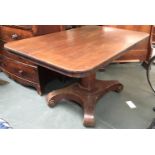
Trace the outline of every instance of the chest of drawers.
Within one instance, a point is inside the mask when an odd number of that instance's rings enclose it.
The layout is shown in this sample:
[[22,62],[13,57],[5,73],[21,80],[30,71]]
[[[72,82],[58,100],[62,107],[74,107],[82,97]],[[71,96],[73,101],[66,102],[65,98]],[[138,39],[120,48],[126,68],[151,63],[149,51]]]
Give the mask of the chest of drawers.
[[[48,70],[34,64],[30,61],[7,51],[3,48],[5,42],[6,43],[11,41],[18,40],[28,38],[49,33],[61,31],[63,30],[63,26],[51,25],[46,26],[44,25],[39,26],[39,25],[35,26],[29,25],[10,25],[8,26],[0,26],[0,70],[7,74],[9,77],[22,84],[27,86],[31,86],[37,89],[37,92],[41,95],[43,92],[44,85],[49,79],[48,77],[55,74]],[[50,76],[47,75],[51,74],[50,75]]]

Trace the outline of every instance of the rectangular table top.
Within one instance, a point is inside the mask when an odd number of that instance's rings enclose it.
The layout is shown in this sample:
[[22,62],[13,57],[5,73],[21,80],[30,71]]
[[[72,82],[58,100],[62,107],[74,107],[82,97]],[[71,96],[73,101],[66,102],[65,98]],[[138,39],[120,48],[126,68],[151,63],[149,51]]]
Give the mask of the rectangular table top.
[[93,72],[100,67],[108,63],[117,58],[132,47],[145,39],[148,39],[149,35],[148,33],[134,31],[128,30],[124,30],[115,28],[96,26],[85,26],[78,28],[60,32],[49,34],[37,37],[30,38],[12,42],[5,44],[5,48],[32,61],[37,64],[51,69],[66,75],[74,77],[82,77],[91,72]]

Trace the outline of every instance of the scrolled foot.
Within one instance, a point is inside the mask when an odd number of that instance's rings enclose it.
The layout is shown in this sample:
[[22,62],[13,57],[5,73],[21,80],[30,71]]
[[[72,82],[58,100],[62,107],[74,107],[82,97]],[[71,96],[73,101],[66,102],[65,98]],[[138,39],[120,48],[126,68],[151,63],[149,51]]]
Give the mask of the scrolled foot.
[[50,107],[54,107],[56,104],[56,100],[55,102],[54,96],[53,96],[50,94],[48,94],[46,98],[47,100],[48,106]]
[[49,108],[50,107],[53,107],[59,102],[62,100],[66,100],[75,101],[77,103],[82,104],[83,100],[82,96],[81,95],[79,91],[79,93],[75,92],[74,91],[74,86],[76,89],[75,85],[71,85],[73,86],[66,87],[58,90],[56,90],[52,92],[47,95],[46,99],[48,103]]
[[116,87],[115,92],[119,93],[120,92],[123,90],[123,85],[121,84],[117,84]]

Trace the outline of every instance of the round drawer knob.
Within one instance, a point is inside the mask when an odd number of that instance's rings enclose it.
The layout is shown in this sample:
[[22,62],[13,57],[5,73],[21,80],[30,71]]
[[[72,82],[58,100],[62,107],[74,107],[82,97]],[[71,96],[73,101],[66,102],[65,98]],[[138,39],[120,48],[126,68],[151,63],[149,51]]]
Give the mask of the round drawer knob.
[[20,37],[16,34],[12,34],[11,38],[14,40],[16,40]]
[[21,74],[23,73],[23,70],[19,70],[18,73]]

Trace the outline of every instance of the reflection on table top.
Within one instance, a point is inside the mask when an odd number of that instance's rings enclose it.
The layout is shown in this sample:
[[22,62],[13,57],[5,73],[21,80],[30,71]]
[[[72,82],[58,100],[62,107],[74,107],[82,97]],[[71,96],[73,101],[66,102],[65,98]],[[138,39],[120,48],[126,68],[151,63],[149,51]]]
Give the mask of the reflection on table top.
[[69,30],[50,34],[37,37],[30,38],[12,42],[5,44],[5,48],[36,62],[44,66],[46,65],[52,69],[67,75],[78,77],[79,76],[93,71],[101,66],[110,62],[121,55],[130,48],[137,44],[141,41],[148,38],[149,34],[142,32],[133,31],[107,27],[95,26],[86,26],[78,28]]

